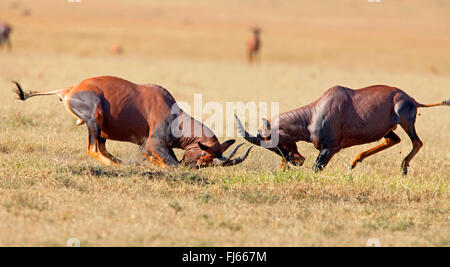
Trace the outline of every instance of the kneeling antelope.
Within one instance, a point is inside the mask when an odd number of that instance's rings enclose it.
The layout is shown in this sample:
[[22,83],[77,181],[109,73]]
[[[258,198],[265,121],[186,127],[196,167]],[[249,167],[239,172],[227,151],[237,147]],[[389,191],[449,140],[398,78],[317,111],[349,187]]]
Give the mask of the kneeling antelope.
[[[176,166],[181,163],[187,165],[195,165],[199,167],[219,165],[224,166],[229,166],[238,164],[245,160],[251,148],[250,146],[241,157],[231,159],[242,144],[238,145],[226,155],[221,154],[233,144],[236,140],[228,140],[221,144],[210,129],[181,110],[172,95],[164,88],[155,84],[138,85],[120,78],[108,76],[88,78],[75,86],[59,90],[44,92],[33,92],[25,93],[16,81],[18,99],[25,100],[31,97],[45,95],[58,95],[68,111],[77,118],[77,125],[86,124],[89,132],[88,154],[106,165],[118,165],[120,161],[108,152],[105,145],[107,139],[130,142],[137,144],[149,161],[159,166]],[[185,150],[184,158],[179,162],[174,154],[173,147]]]

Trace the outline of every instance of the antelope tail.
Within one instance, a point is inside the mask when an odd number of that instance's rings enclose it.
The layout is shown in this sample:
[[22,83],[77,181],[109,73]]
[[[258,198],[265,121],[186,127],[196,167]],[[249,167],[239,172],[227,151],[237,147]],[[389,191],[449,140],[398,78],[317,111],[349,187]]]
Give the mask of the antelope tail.
[[421,104],[416,102],[417,107],[426,107],[443,106],[450,106],[450,99],[446,100],[445,100],[439,103],[429,104]]
[[63,93],[63,90],[47,91],[29,91],[28,93],[24,92],[21,86],[18,82],[14,81],[11,81],[16,85],[17,89],[15,92],[20,100],[24,101],[29,98],[34,96],[53,95],[59,95],[61,98],[61,94]]

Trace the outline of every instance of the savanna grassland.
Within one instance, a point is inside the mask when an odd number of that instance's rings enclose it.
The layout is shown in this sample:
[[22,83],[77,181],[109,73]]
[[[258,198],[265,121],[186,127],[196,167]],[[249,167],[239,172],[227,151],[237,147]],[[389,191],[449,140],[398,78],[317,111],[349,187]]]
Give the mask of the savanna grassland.
[[[401,175],[400,164],[413,145],[400,127],[395,132],[403,139],[400,144],[367,159],[351,172],[347,167],[355,155],[375,145],[375,143],[349,148],[338,153],[322,173],[313,173],[311,167],[318,153],[311,144],[298,142],[299,150],[307,159],[303,167],[279,170],[280,158],[271,152],[255,147],[246,161],[236,167],[200,169],[159,169],[142,160],[139,150],[135,145],[111,141],[107,143],[108,151],[125,161],[120,167],[105,167],[87,155],[87,131],[85,126],[76,127],[74,117],[67,112],[57,97],[41,97],[22,102],[16,100],[10,80],[20,81],[25,89],[52,90],[76,84],[86,78],[101,75],[114,75],[139,83],[157,83],[168,89],[178,101],[192,103],[194,93],[201,93],[204,101],[256,101],[279,102],[281,112],[310,103],[330,87],[337,84],[354,88],[375,84],[386,84],[401,88],[421,103],[432,103],[450,98],[450,1],[388,1],[373,3],[363,0],[321,1],[242,0],[214,1],[163,1],[149,0],[111,1],[101,0],[70,3],[64,0],[0,0],[0,18],[13,24],[12,51],[0,51],[0,246],[64,246],[68,238],[77,237],[85,246],[364,246],[368,238],[378,238],[383,246],[448,246],[450,241],[449,213],[450,153],[450,107],[420,108],[416,128],[424,146],[411,163],[407,178]],[[245,42],[253,25],[262,27],[262,47],[261,64],[250,66],[245,62]],[[111,54],[110,46],[122,46],[122,54]]]

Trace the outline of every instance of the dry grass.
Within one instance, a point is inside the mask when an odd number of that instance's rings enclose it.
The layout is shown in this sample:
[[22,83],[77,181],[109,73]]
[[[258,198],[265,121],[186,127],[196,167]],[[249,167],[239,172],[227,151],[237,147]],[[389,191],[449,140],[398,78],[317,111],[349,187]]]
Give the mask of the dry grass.
[[[346,1],[338,8],[331,8],[331,3],[267,1],[252,9],[253,1],[185,1],[134,1],[108,2],[110,13],[92,9],[106,1],[84,1],[78,6],[61,1],[50,5],[50,1],[19,1],[21,8],[30,8],[31,16],[22,16],[19,8],[11,9],[8,2],[0,2],[0,15],[16,25],[13,35],[14,52],[0,54],[0,195],[0,245],[27,245],[62,246],[71,237],[80,238],[82,245],[205,246],[310,246],[339,245],[362,246],[371,237],[379,238],[382,245],[431,246],[449,246],[450,111],[446,106],[421,110],[416,125],[418,133],[425,145],[412,162],[407,179],[401,176],[400,163],[412,146],[402,129],[396,131],[403,140],[400,144],[366,160],[351,173],[346,166],[356,154],[374,145],[370,144],[344,150],[335,156],[325,171],[316,175],[310,169],[318,152],[309,144],[299,143],[299,151],[308,158],[303,167],[282,172],[278,170],[279,157],[256,147],[245,162],[237,167],[194,170],[160,170],[144,163],[136,146],[108,141],[108,149],[127,163],[118,168],[104,167],[86,155],[87,133],[85,126],[78,127],[56,97],[36,98],[23,102],[15,101],[9,79],[19,80],[26,89],[55,89],[75,84],[87,77],[106,74],[119,76],[140,83],[158,83],[169,89],[179,101],[193,102],[193,93],[203,93],[203,101],[278,101],[282,112],[306,104],[317,98],[326,89],[336,84],[357,88],[372,84],[387,84],[402,88],[420,102],[430,103],[450,98],[449,22],[449,5],[443,1],[432,1],[426,6],[420,6],[419,2],[401,1],[374,6],[363,1]],[[249,27],[257,23],[263,27],[263,65],[248,67],[243,60],[243,45]],[[122,44],[125,52],[121,55],[108,55],[109,46],[115,42]],[[433,65],[439,72],[428,70]]]

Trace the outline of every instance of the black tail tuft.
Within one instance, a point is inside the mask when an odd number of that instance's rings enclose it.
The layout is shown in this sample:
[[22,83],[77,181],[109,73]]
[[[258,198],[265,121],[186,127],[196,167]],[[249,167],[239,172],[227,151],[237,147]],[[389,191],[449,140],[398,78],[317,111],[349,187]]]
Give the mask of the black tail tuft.
[[450,99],[443,101],[442,103],[448,106],[450,106]]
[[18,100],[19,99],[23,101],[27,99],[26,94],[22,89],[19,83],[15,81],[11,81],[17,86],[17,90],[15,91],[18,96]]

